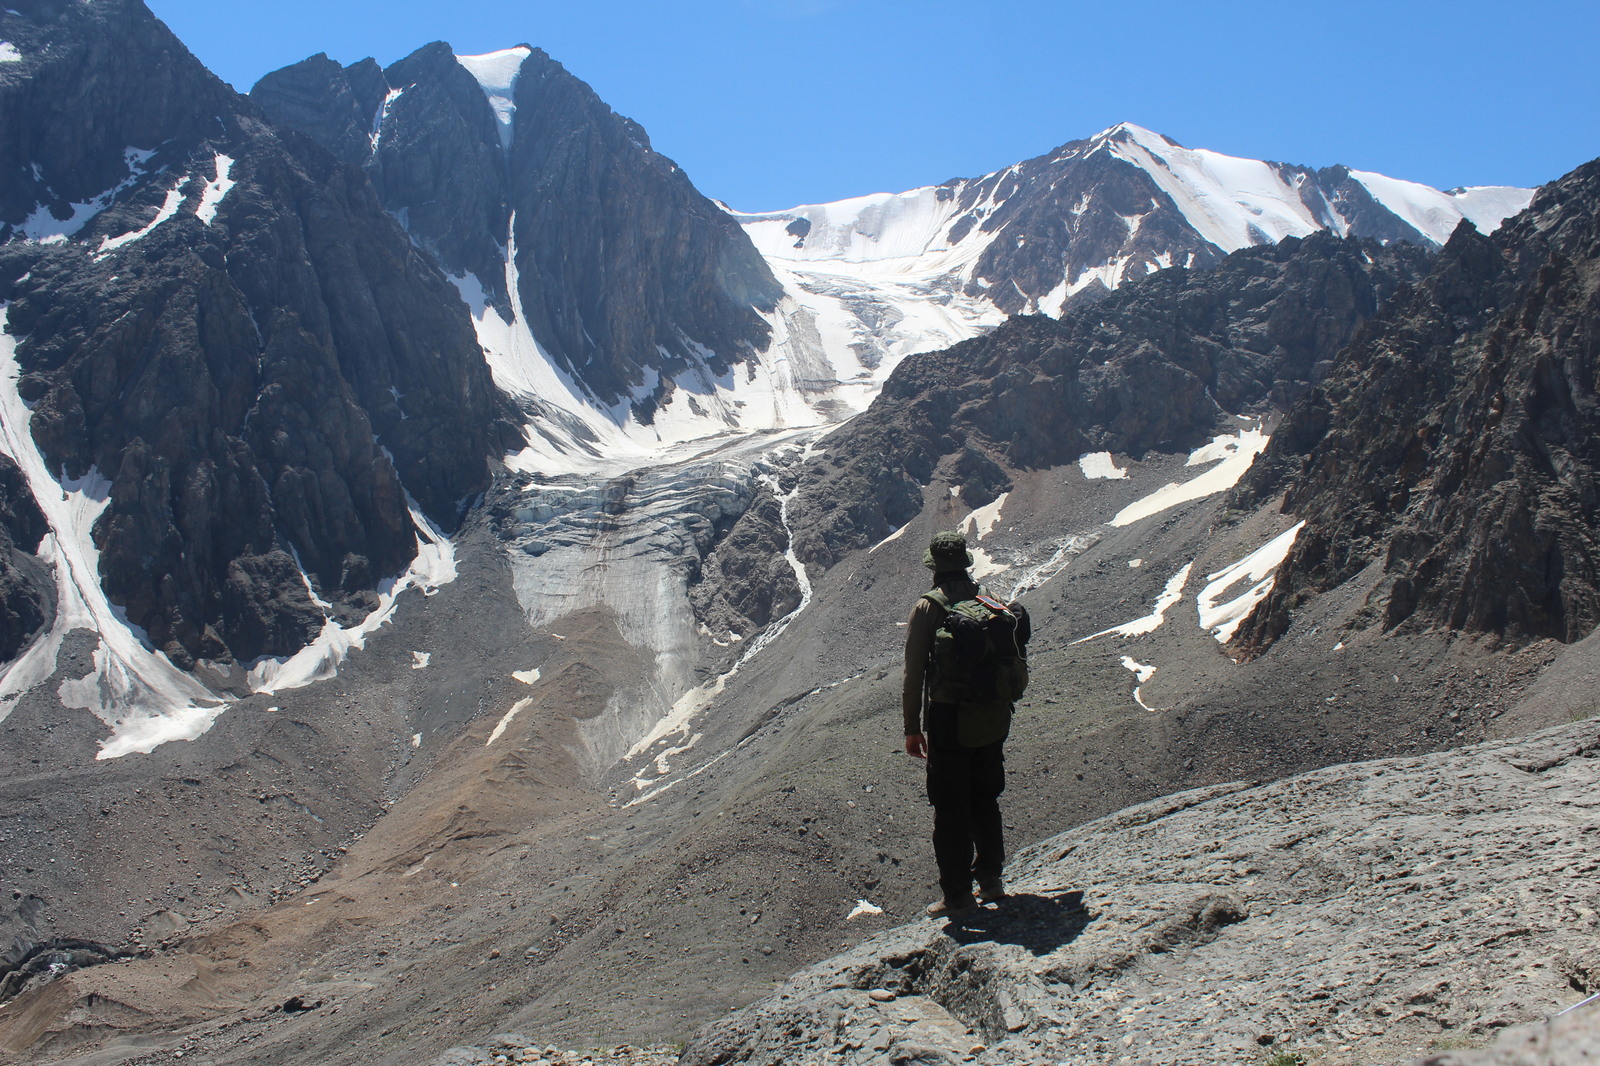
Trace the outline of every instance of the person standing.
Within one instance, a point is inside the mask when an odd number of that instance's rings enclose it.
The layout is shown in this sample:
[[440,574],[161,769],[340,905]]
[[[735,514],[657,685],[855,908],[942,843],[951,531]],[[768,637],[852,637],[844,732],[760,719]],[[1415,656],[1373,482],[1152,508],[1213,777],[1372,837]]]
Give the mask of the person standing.
[[999,797],[1005,785],[1003,744],[1009,732],[1012,702],[996,695],[974,699],[969,687],[963,700],[961,687],[936,676],[935,641],[954,604],[979,598],[981,591],[968,573],[973,561],[964,536],[957,531],[935,533],[922,561],[933,572],[933,588],[919,599],[908,619],[902,699],[906,753],[926,762],[928,799],[934,809],[933,843],[942,898],[926,908],[928,916],[960,919],[976,912],[980,903],[1002,899],[1006,893],[1001,874],[1005,855]]

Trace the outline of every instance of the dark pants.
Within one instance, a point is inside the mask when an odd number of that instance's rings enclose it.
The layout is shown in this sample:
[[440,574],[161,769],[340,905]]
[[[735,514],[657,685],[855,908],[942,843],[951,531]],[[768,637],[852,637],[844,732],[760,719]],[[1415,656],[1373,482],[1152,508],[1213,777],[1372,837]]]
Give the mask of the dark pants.
[[928,798],[934,809],[933,844],[944,900],[957,903],[971,893],[974,877],[981,883],[1000,876],[1004,860],[1003,825],[998,800],[1005,786],[1003,741],[976,748],[965,748],[955,742],[954,706],[935,704],[929,708],[929,747],[927,767]]

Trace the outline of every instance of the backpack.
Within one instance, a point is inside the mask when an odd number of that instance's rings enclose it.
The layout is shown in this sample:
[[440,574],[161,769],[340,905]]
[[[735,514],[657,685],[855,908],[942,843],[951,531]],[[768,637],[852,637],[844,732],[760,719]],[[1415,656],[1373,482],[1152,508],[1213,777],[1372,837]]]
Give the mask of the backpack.
[[1024,695],[1028,681],[1026,646],[1031,634],[1031,623],[1025,608],[1019,602],[1007,605],[979,591],[975,598],[953,601],[942,590],[934,589],[923,596],[946,611],[935,633],[929,663],[929,698],[935,702],[959,705],[958,738],[964,746],[973,747],[1004,739],[1009,730],[1011,704]]

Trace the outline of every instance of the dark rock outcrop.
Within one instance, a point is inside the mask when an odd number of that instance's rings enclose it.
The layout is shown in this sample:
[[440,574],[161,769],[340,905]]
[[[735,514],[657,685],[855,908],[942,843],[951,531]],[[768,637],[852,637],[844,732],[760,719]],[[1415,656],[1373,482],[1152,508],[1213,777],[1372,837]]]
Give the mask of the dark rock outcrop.
[[[20,56],[0,69],[0,219],[0,242],[39,208],[60,219],[72,216],[74,204],[87,203],[131,177],[128,148],[158,149],[170,141],[189,146],[221,132],[220,118],[236,110],[236,94],[217,78],[196,76],[201,67],[178,40],[139,3],[117,2],[95,5],[92,14],[70,0],[17,0],[0,11],[0,31]],[[81,32],[85,22],[93,22],[94,32]],[[167,154],[158,151],[154,162],[164,162]]]
[[[0,249],[0,272],[34,437],[50,468],[78,478],[94,470],[110,482],[110,503],[94,530],[105,590],[157,647],[182,665],[199,657],[224,662],[294,652],[323,624],[299,570],[346,622],[369,611],[379,582],[406,568],[417,545],[406,493],[436,522],[453,529],[463,502],[488,485],[488,457],[512,441],[469,321],[455,291],[386,215],[366,178],[299,135],[279,135],[186,52],[136,0],[34,6],[0,17],[4,35],[31,57],[21,76],[0,77],[0,106],[18,151],[49,142],[68,116],[90,116],[73,133],[79,157],[123,162],[96,179],[122,188],[68,240],[40,244],[15,231]],[[165,101],[165,108],[139,122],[102,128],[117,99]],[[40,148],[42,182],[58,192],[66,187],[53,168],[76,164]],[[8,220],[31,211],[23,188],[4,206]],[[59,194],[79,201],[107,191],[86,186]],[[157,152],[145,163],[123,157],[129,145]]]
[[42,565],[34,556],[48,528],[19,468],[9,456],[0,453],[0,658],[11,660],[47,620],[51,596],[50,583]]
[[1279,571],[1276,586],[1235,638],[1246,652],[1263,648],[1290,626],[1294,607],[1308,596],[1337,586],[1373,563],[1385,574],[1369,603],[1384,628],[1408,624],[1499,635],[1517,641],[1546,637],[1569,642],[1588,634],[1600,619],[1600,547],[1593,532],[1600,521],[1600,411],[1594,398],[1600,333],[1600,163],[1590,163],[1540,191],[1529,209],[1488,238],[1461,226],[1426,279],[1402,294],[1350,349],[1327,379],[1297,405],[1236,498],[1250,506],[1286,490],[1285,511],[1307,519],[1307,527]]
[[694,367],[718,378],[769,341],[769,328],[757,312],[773,309],[781,288],[737,223],[697,191],[674,162],[656,153],[639,125],[611,111],[587,86],[539,49],[529,48],[514,83],[510,126],[501,129],[483,89],[445,44],[433,43],[382,71],[382,94],[370,87],[375,67],[370,60],[343,70],[319,56],[264,77],[250,94],[275,121],[304,130],[342,158],[366,167],[385,205],[449,273],[475,276],[504,316],[512,312],[505,284],[505,255],[514,246],[522,311],[536,339],[603,403],[641,395],[635,413],[647,423],[679,374]]

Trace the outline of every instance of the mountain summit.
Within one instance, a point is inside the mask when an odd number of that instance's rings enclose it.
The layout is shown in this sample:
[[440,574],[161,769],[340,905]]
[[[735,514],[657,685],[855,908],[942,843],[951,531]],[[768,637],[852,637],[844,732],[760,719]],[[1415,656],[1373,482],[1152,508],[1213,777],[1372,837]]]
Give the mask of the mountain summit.
[[1486,186],[1447,192],[1341,166],[1318,170],[1194,150],[1135,124],[1124,123],[989,175],[911,190],[739,217],[764,255],[798,268],[869,271],[867,264],[893,264],[896,273],[923,272],[1005,312],[1061,314],[1067,307],[1168,266],[1209,267],[1229,252],[1317,231],[1440,247],[1463,217],[1487,232],[1527,204],[1532,190]]
[[716,205],[699,194],[676,164],[653,150],[644,129],[608,108],[589,87],[538,48],[522,46],[480,56],[459,56],[437,41],[382,69],[368,59],[344,69],[321,55],[265,76],[250,96],[273,120],[302,129],[338,156],[366,170],[385,206],[448,273],[473,280],[504,319],[517,318],[547,355],[601,405],[631,399],[637,420],[648,423],[669,393],[671,380],[693,366],[716,378],[770,343],[770,328],[760,315],[773,309],[780,292],[771,272],[738,228]]

